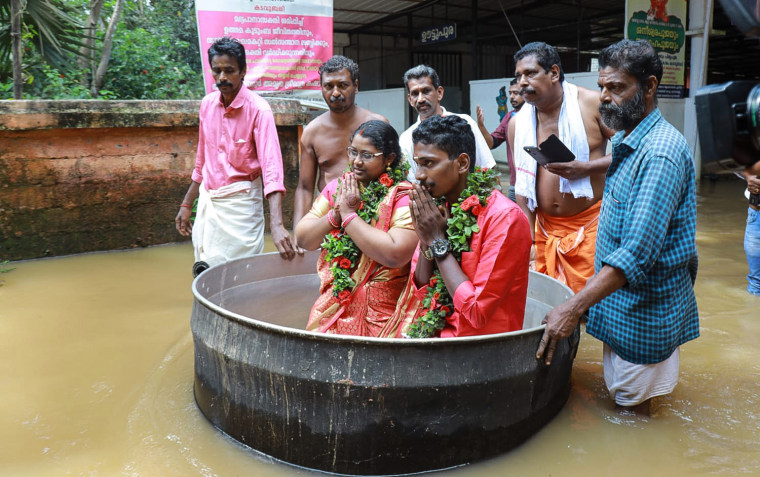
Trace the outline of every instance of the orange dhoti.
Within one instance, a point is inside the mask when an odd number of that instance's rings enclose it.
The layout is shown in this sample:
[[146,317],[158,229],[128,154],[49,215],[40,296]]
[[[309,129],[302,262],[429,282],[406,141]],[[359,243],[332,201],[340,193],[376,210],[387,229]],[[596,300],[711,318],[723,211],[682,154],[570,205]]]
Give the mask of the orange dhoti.
[[574,216],[566,217],[548,216],[537,209],[535,234],[536,246],[536,270],[559,280],[567,285],[576,293],[584,287],[587,280],[594,275],[594,264],[595,246],[599,213],[601,206],[600,200],[586,210]]

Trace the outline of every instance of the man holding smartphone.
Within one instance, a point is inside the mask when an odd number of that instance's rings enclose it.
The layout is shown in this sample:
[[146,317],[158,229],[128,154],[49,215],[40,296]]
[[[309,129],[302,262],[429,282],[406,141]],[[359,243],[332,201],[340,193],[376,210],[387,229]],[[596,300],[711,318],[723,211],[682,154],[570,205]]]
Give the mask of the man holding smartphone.
[[[526,103],[509,124],[509,144],[513,152],[517,175],[516,186],[517,202],[529,218],[534,239],[535,270],[561,280],[577,293],[594,273],[593,267],[597,221],[604,184],[604,176],[611,160],[610,156],[605,156],[607,140],[613,132],[602,125],[598,108],[600,101],[598,92],[579,87],[565,81],[559,56],[555,49],[546,43],[534,42],[526,45],[515,54],[516,78]],[[525,146],[538,146],[553,134],[556,135],[575,156],[574,161],[550,163],[542,167],[524,150]]]

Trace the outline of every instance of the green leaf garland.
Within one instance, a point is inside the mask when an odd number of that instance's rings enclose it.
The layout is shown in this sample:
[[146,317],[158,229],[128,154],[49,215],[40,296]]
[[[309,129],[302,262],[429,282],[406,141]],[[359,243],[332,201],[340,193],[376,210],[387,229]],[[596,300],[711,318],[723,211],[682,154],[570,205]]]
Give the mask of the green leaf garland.
[[[343,307],[350,302],[352,290],[356,283],[351,277],[361,257],[362,252],[342,227],[331,230],[326,236],[320,247],[327,251],[325,258],[330,264],[332,276],[333,295]],[[402,160],[400,165],[388,173],[384,173],[377,179],[372,181],[360,191],[362,201],[357,212],[358,216],[365,222],[369,224],[378,218],[378,208],[392,186],[405,180],[409,169],[409,164]],[[340,189],[341,179],[339,179],[339,184],[336,193]]]

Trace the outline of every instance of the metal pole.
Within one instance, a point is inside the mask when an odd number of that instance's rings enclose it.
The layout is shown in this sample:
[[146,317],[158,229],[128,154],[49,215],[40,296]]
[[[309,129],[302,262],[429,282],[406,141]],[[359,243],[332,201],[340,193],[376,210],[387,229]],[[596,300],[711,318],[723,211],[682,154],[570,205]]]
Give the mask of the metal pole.
[[577,12],[578,10],[576,32],[577,38],[576,61],[576,71],[579,72],[581,71],[580,67],[581,51],[581,29],[583,22],[583,9],[582,0],[578,0],[578,5]]
[[479,79],[480,61],[480,56],[478,46],[478,0],[471,0],[472,22],[472,58],[471,79]]

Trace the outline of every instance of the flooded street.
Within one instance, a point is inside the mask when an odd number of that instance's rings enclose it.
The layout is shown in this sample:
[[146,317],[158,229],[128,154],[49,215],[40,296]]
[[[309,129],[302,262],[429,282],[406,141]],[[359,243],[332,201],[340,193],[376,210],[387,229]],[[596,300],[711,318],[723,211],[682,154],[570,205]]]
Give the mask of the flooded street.
[[[0,476],[122,475],[151,476],[274,476],[310,475],[314,473],[274,462],[232,441],[211,426],[196,407],[193,397],[193,346],[190,332],[192,247],[186,244],[119,252],[93,254],[15,263],[16,270],[0,276],[6,283],[0,287],[0,390]],[[525,476],[734,475],[760,475],[760,299],[746,293],[746,262],[742,246],[747,207],[738,179],[702,183],[698,202],[698,242],[700,265],[696,286],[702,337],[681,347],[681,380],[672,395],[655,400],[651,419],[628,416],[616,412],[603,384],[601,343],[583,333],[573,372],[573,388],[568,402],[555,419],[519,448],[492,460],[434,474],[449,477],[507,475]]]

